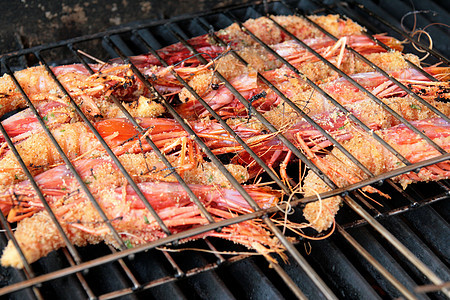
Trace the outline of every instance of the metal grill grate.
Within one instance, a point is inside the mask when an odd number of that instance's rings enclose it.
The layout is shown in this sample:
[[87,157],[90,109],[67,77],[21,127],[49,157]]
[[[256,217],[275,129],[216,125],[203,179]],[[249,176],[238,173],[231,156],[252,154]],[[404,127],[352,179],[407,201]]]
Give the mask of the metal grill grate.
[[[53,143],[57,143],[27,96],[14,77],[15,62],[31,54],[44,66],[67,96],[78,113],[102,144],[168,237],[136,248],[128,249],[103,212],[64,152],[59,147],[58,152],[75,175],[80,185],[113,233],[121,251],[105,246],[73,247],[59,225],[59,232],[65,238],[66,248],[32,265],[26,264],[23,271],[9,270],[10,284],[0,289],[1,294],[11,294],[17,297],[50,298],[67,293],[74,298],[96,298],[107,299],[122,296],[136,297],[152,295],[156,298],[182,298],[194,294],[201,298],[209,298],[213,295],[220,298],[253,297],[287,298],[291,297],[330,298],[393,297],[420,298],[449,296],[448,285],[450,274],[445,243],[448,230],[448,216],[438,211],[447,207],[444,200],[449,198],[449,186],[446,181],[419,185],[404,191],[388,178],[449,159],[450,155],[373,95],[301,41],[296,41],[363,92],[441,152],[441,156],[416,164],[410,163],[379,137],[378,141],[405,163],[405,167],[375,177],[323,129],[259,73],[259,78],[269,86],[290,106],[354,161],[371,178],[345,188],[339,188],[328,178],[298,149],[280,133],[279,138],[299,160],[316,172],[334,190],[324,194],[322,198],[342,194],[347,207],[338,217],[337,233],[327,240],[307,243],[301,239],[294,244],[266,217],[287,206],[262,210],[227,170],[221,162],[175,110],[165,97],[158,93],[132,63],[134,73],[166,108],[169,113],[189,134],[256,212],[216,223],[177,172],[173,174],[209,220],[208,225],[172,235],[97,131],[58,81],[45,59],[46,55],[60,57],[70,57],[88,67],[88,62],[77,50],[91,49],[91,45],[102,43],[104,52],[93,54],[103,59],[106,53],[130,63],[129,56],[142,52],[150,52],[158,57],[156,49],[179,41],[195,54],[196,50],[190,46],[188,38],[206,33],[236,23],[245,30],[241,22],[264,15],[267,9],[270,14],[298,14],[303,15],[315,13],[341,13],[349,16],[369,29],[377,29],[364,20],[374,19],[384,25],[383,30],[396,33],[412,41],[416,40],[367,8],[351,2],[323,8],[313,0],[305,4],[276,2],[265,5],[244,6],[162,22],[151,22],[6,54],[1,57],[2,70],[11,75],[17,86]],[[287,249],[290,264],[274,264],[259,257],[249,259],[248,255],[228,256],[219,254],[216,250],[246,251],[227,242],[213,239],[192,242],[192,248],[208,249],[216,254],[158,252],[156,248],[205,232],[260,217]],[[292,193],[275,174],[201,97],[174,72],[174,76],[194,95],[211,114],[263,167],[270,178],[289,197]],[[396,201],[383,201],[383,208],[370,205],[357,190],[369,184],[384,182],[383,188],[391,194]],[[216,72],[216,76],[247,108],[250,103],[223,77]],[[423,104],[429,104],[379,68],[373,67]],[[418,45],[432,54],[430,62],[440,61],[448,65],[448,60],[442,55],[419,42]],[[12,231],[3,214],[0,214],[0,220],[8,238],[16,244]],[[173,167],[148,136],[146,140],[169,169]],[[342,111],[346,109],[312,82],[307,82]],[[306,203],[317,200],[316,197],[299,198],[293,194],[292,205],[302,206]],[[272,132],[277,132],[276,128],[254,110],[252,114]],[[128,113],[117,99],[113,99],[127,117],[140,131],[144,130]],[[22,161],[22,166],[44,204],[44,198]],[[256,41],[272,54],[278,56],[271,48],[246,31]],[[367,131],[371,129],[352,115],[352,120]],[[282,62],[298,75],[303,75],[286,61]],[[47,204],[45,208],[52,216],[53,223],[59,224]],[[308,244],[313,248],[311,254],[303,255]],[[15,149],[11,139],[6,138],[9,148]],[[447,116],[431,107],[440,116],[449,121]],[[426,295],[427,289],[440,292]],[[431,219],[432,225],[419,221]],[[3,136],[7,136],[4,127],[0,126]],[[234,51],[230,53],[245,63]],[[364,56],[354,53],[360,59],[365,60]],[[435,228],[442,228],[442,232],[436,232]],[[162,65],[168,65],[159,57]]]

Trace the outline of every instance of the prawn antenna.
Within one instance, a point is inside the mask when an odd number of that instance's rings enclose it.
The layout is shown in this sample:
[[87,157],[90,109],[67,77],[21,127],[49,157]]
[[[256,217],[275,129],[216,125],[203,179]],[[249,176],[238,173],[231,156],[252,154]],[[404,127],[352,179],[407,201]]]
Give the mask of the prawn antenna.
[[83,51],[78,49],[77,52],[96,62],[103,65],[106,65],[107,63]]

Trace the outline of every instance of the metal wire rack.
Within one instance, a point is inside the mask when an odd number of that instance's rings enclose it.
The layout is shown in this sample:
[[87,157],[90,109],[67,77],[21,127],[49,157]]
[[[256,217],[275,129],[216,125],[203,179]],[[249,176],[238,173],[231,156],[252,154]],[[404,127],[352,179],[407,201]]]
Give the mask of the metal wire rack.
[[[28,264],[22,252],[24,271],[13,271],[12,283],[0,289],[2,295],[12,294],[40,299],[47,298],[47,287],[64,281],[76,298],[109,299],[124,296],[138,296],[162,286],[172,286],[213,271],[220,272],[225,268],[248,263],[248,255],[244,254],[225,258],[217,249],[221,242],[208,239],[199,242],[203,248],[213,252],[206,262],[203,257],[198,265],[179,261],[180,254],[153,250],[168,245],[176,246],[179,240],[244,221],[260,218],[285,247],[290,263],[296,267],[265,261],[259,264],[270,265],[263,273],[273,273],[275,283],[265,282],[265,284],[287,287],[287,291],[273,293],[281,297],[322,297],[336,299],[343,296],[326,273],[324,267],[302,254],[302,241],[293,244],[268,217],[280,209],[287,209],[287,204],[263,210],[228,171],[220,160],[176,111],[166,98],[157,91],[129,58],[137,52],[150,52],[165,66],[169,66],[155,51],[166,44],[180,42],[196,56],[197,50],[190,45],[189,37],[210,33],[217,43],[226,46],[213,32],[235,22],[257,43],[278,59],[298,76],[303,77],[302,73],[249,31],[242,23],[247,19],[269,14],[298,14],[333,39],[337,39],[306,16],[315,13],[336,13],[349,16],[369,29],[368,36],[383,47],[388,48],[369,34],[378,31],[368,20],[373,19],[392,31],[430,53],[432,62],[437,61],[448,65],[448,59],[366,7],[351,1],[326,7],[313,0],[307,4],[275,2],[233,7],[228,9],[155,22],[143,22],[139,24],[5,54],[0,57],[2,71],[10,75],[22,95],[68,167],[73,173],[83,191],[94,205],[113,234],[120,250],[109,247],[98,256],[86,254],[86,250],[75,247],[65,233],[5,130],[0,126],[8,146],[14,153],[64,240],[66,248],[59,252],[64,256],[56,267],[43,268]],[[101,136],[58,80],[46,58],[49,53],[57,52],[57,57],[74,57],[68,61],[82,63],[90,72],[89,61],[78,52],[90,44],[102,44],[105,53],[113,57],[119,57],[130,66],[134,74],[193,139],[248,203],[255,212],[216,222],[177,172],[172,173],[202,212],[209,224],[177,234],[172,234]],[[376,298],[385,293],[410,299],[426,297],[425,293],[432,291],[435,297],[450,296],[450,273],[442,256],[446,249],[434,249],[427,258],[427,250],[416,251],[407,238],[408,234],[399,234],[398,230],[411,231],[403,224],[398,225],[396,217],[415,213],[415,209],[438,205],[449,198],[450,190],[447,181],[432,183],[434,191],[424,195],[414,187],[405,191],[389,178],[450,159],[450,154],[437,145],[423,133],[334,65],[269,17],[276,26],[374,101],[439,151],[442,155],[413,165],[380,137],[375,135],[376,140],[405,163],[405,167],[380,175],[374,175],[326,131],[260,73],[257,77],[272,89],[282,99],[368,175],[368,179],[341,189],[323,173],[287,138],[279,133],[278,138],[303,164],[313,171],[331,187],[332,191],[320,195],[322,199],[338,195],[343,197],[348,216],[336,225],[338,240],[323,241],[314,256],[325,263],[331,260],[346,275],[342,282],[354,281],[349,290],[357,295],[369,295]],[[13,74],[17,62],[32,54],[46,69],[70,101],[77,113],[95,135],[167,236],[159,240],[134,248],[127,247],[52,134]],[[178,80],[263,168],[270,180],[292,200],[290,205],[301,207],[318,197],[298,197],[283,183],[273,171],[177,73],[172,73]],[[370,184],[384,183],[383,187],[402,199],[399,205],[386,204],[382,210],[366,202],[359,189]],[[348,51],[363,61],[448,122],[448,117],[347,45]],[[145,277],[136,265],[142,262],[142,257],[146,258],[149,269],[160,258],[171,272]],[[385,245],[391,252],[414,275],[404,274],[400,267],[394,268],[388,263],[389,253],[379,256],[380,249],[373,249],[381,243]],[[110,277],[105,266],[113,266],[114,284],[99,292],[90,274],[100,274],[100,278]],[[336,249],[336,244],[363,257],[358,272]],[[252,105],[220,73],[214,74],[246,108]],[[307,79],[308,84],[345,114],[350,112],[313,82]],[[0,220],[6,236],[19,248],[13,232],[4,215],[0,213]],[[113,100],[139,132],[145,131],[114,96]],[[174,168],[150,138],[146,136],[146,141],[168,168]],[[275,127],[256,111],[251,112],[270,132],[278,132]],[[448,225],[437,213],[429,212],[442,227],[444,236]],[[369,133],[370,128],[350,113],[351,120]],[[385,290],[379,293],[370,286],[370,281],[375,281]],[[231,55],[246,64],[244,59],[232,50]],[[226,289],[221,287],[214,292],[227,294]],[[417,65],[410,65],[430,77]],[[201,55],[197,55],[202,64],[207,62]],[[175,289],[174,295],[185,293]],[[335,260],[330,258],[329,254],[336,254]],[[196,255],[189,258],[194,262]]]

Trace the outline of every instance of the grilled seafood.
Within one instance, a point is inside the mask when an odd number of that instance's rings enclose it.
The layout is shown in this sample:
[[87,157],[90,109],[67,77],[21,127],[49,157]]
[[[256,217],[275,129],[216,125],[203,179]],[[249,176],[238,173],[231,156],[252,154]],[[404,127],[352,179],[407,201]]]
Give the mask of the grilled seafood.
[[[216,46],[210,34],[187,41],[210,63],[204,64],[180,43],[160,49],[157,53],[171,66],[165,67],[152,55],[145,54],[129,58],[160,93],[183,103],[176,108],[200,139],[223,161],[229,160],[229,153],[237,154],[226,167],[240,184],[259,174],[260,168],[232,135],[214,121],[189,91],[176,80],[173,71],[181,76],[271,168],[279,164],[281,178],[289,183],[286,168],[293,155],[274,133],[266,133],[264,126],[253,120],[247,110],[255,109],[263,113],[296,147],[303,149],[310,159],[340,187],[368,178],[335,148],[325,155],[331,144],[321,133],[282,103],[281,99],[257,77],[259,72],[301,108],[376,175],[403,166],[400,162],[369,135],[361,132],[358,126],[308,86],[306,82],[256,43],[237,23],[216,33],[228,46]],[[90,64],[93,74],[80,64],[55,67],[51,69],[75,101],[88,116],[98,131],[143,192],[146,198],[173,234],[206,224],[207,220],[172,175],[175,170],[180,174],[217,222],[253,211],[244,198],[233,189],[220,171],[206,159],[202,149],[175,119],[155,118],[165,112],[163,106],[152,101],[153,96],[131,70],[131,66],[117,58],[106,63]],[[119,248],[122,243],[114,238],[106,223],[113,225],[127,246],[134,246],[165,237],[166,233],[161,229],[85,124],[80,122],[66,98],[42,65],[16,72],[15,76],[43,118],[49,128],[106,214],[108,221],[103,220],[65,165],[28,109],[2,122],[15,144],[70,241],[77,246],[105,242]],[[434,83],[408,66],[405,57],[419,65],[417,56],[401,53],[402,44],[393,38],[382,35],[375,36],[394,50],[387,52],[362,34],[363,29],[358,25],[331,15],[309,17],[340,39],[336,43],[302,17],[273,16],[275,20],[328,60],[377,96],[386,104],[421,130],[447,151],[450,139],[448,123],[435,117],[434,113],[377,73],[360,73],[372,71],[371,67],[355,58],[345,47],[350,46],[406,85],[447,116],[450,112],[448,101],[449,68],[430,67],[424,70],[442,81]],[[246,21],[243,25],[311,80],[317,83],[355,116],[377,133],[413,163],[439,154],[371,100],[297,43],[293,41],[267,17]],[[1,139],[0,166],[0,207],[10,222],[18,222],[15,236],[28,262],[32,262],[65,245],[31,184],[24,176],[11,152]],[[280,252],[284,249],[259,220],[251,220],[188,238],[193,239],[214,236],[240,243],[259,252]],[[338,196],[306,205],[304,216],[316,230],[322,231],[330,226],[341,202]],[[0,78],[0,115],[26,104],[8,74]],[[450,174],[449,162],[423,168],[418,174],[411,173],[399,176],[394,179],[404,186],[412,182],[448,178]],[[263,209],[278,203],[279,192],[256,185],[245,185],[244,189]],[[314,173],[309,172],[303,182],[305,196],[330,190]],[[24,267],[18,253],[10,241],[0,261],[3,266]],[[115,96],[136,119],[144,131],[140,133],[108,98]],[[215,77],[215,71],[221,73],[250,104],[245,106]],[[173,166],[167,169],[147,142],[148,136]],[[249,66],[240,63],[230,54],[234,50],[248,62]],[[361,150],[361,144],[370,145],[369,155]],[[362,189],[367,192],[381,192],[369,186]]]
[[[355,131],[352,138],[342,143],[344,147],[375,175],[390,171],[405,165],[384,147],[368,134]],[[394,127],[377,131],[380,136],[411,163],[419,162],[440,155],[438,151],[404,125],[400,124]],[[302,147],[313,161],[337,186],[342,187],[367,178],[366,174],[352,163],[340,150],[334,149],[326,157],[321,157],[311,152],[307,147]],[[341,201],[340,197],[331,197],[318,202],[307,204],[303,212],[305,217],[317,231],[322,231],[330,227],[339,208]],[[441,119],[428,119],[419,121],[411,121],[412,124],[446,151],[450,152],[450,124]],[[412,172],[392,178],[405,188],[409,183],[420,181],[433,181],[450,178],[450,162],[445,161],[422,169],[416,174]],[[331,190],[315,173],[309,171],[305,179],[303,188],[307,196]]]
[[[285,41],[290,38],[283,32],[269,19],[265,17],[261,17],[256,19],[251,19],[243,23],[246,28],[267,44],[277,44]],[[338,37],[361,34],[364,31],[362,27],[350,20],[341,20],[338,15],[328,15],[326,16],[309,16],[312,20],[333,34]],[[305,19],[297,16],[271,16],[276,22],[283,26],[290,32],[300,39],[324,37],[323,33]],[[199,64],[199,60],[181,43],[177,43],[157,50],[158,55],[170,65],[180,64],[191,66],[195,66]],[[255,42],[244,32],[239,27],[235,22],[227,28],[219,30],[216,35],[235,49],[240,50],[249,46],[255,46]],[[217,46],[208,34],[189,39],[188,43],[207,60],[212,59],[220,55],[228,49],[225,47]],[[131,62],[139,67],[143,67],[151,65],[161,65],[160,61],[152,54],[145,54],[141,55],[130,57]],[[119,58],[111,61],[113,62],[120,63]]]
[[[448,80],[450,69],[448,68],[431,67],[423,69],[428,73],[444,81],[431,81],[422,74],[413,69],[406,69],[388,72],[388,74],[402,83],[409,86],[411,90],[429,102],[439,102],[446,103],[449,96],[449,84]],[[354,80],[374,95],[381,99],[388,98],[405,97],[407,93],[377,72],[369,72],[356,74],[349,76]],[[292,100],[296,105],[309,115],[314,115],[324,113],[336,109],[334,105],[318,92],[311,90],[296,92],[288,86],[284,91],[286,96]],[[366,99],[367,95],[351,84],[343,78],[339,78],[331,82],[320,84],[319,87],[341,104],[346,105]],[[294,120],[298,120],[298,115],[289,105],[284,105],[273,109],[264,115],[269,120],[277,127],[282,127]],[[417,104],[411,103],[412,108],[418,108]]]
[[[202,161],[202,156],[200,149],[194,141],[190,139],[189,135],[174,119],[152,118],[139,118],[138,121],[142,127],[146,129],[145,133],[140,135],[134,126],[126,119],[109,119],[97,122],[94,125],[100,134],[116,155],[147,152],[153,150],[144,137],[150,137],[163,154],[172,155],[177,158],[180,172],[195,167],[197,163]],[[52,134],[70,160],[86,157],[96,157],[105,155],[105,150],[84,122],[63,124],[50,129]],[[61,163],[62,159],[56,149],[43,130],[38,130],[15,145],[25,164],[33,175],[39,174],[55,164]],[[213,152],[217,154],[233,152],[242,148],[235,140],[219,123],[207,120],[191,122],[192,128]],[[3,146],[0,158],[0,175],[2,186],[25,179],[25,175],[11,150],[6,150]],[[234,130],[251,145],[267,137],[260,130],[234,124]],[[252,137],[260,137],[253,140]]]
[[[124,185],[116,188],[115,179],[111,180],[111,165],[93,160],[77,162],[77,169],[85,182],[89,182],[90,190],[95,194],[98,201],[111,223],[128,245],[137,245],[166,236],[159,226],[132,189]],[[117,247],[118,243],[112,236],[108,228],[90,202],[80,191],[64,168],[58,168],[57,172],[64,172],[59,176],[40,176],[46,178],[38,178],[44,195],[72,243],[79,246],[104,241]],[[148,201],[169,228],[172,234],[208,223],[197,207],[178,183],[144,182],[138,184]],[[33,262],[54,250],[64,246],[64,242],[49,218],[47,212],[40,212],[19,222],[15,235],[29,263]],[[234,217],[238,214],[252,211],[249,205],[235,190],[222,188],[216,185],[189,185],[192,190],[212,215],[216,221]],[[221,233],[209,232],[193,238],[216,236],[240,243],[252,248],[257,248],[256,244],[267,246],[269,251],[281,251],[281,246],[255,221],[251,221],[233,225]],[[270,189],[253,186],[243,187],[262,208],[274,205],[278,200],[278,194]],[[1,260],[3,266],[23,267],[23,263],[12,243],[4,250]],[[24,189],[24,201],[32,202],[34,197]],[[46,230],[37,230],[45,226]]]
[[[307,121],[303,119],[298,120],[298,116],[284,116],[279,110],[277,114],[271,115],[270,121],[280,126],[280,132],[300,149],[303,143],[314,152],[319,152],[332,144],[323,134]],[[385,129],[399,124],[401,122],[390,113],[383,109],[371,99],[364,99],[350,104],[343,105],[347,110],[372,130],[376,130]],[[342,112],[335,108],[335,109],[319,114],[311,116],[312,119],[335,139],[339,142],[351,139],[355,130],[359,127],[351,120],[347,114]],[[409,121],[422,120],[436,117],[435,113],[423,104],[419,103],[410,96],[404,97],[395,97],[381,100],[402,117]],[[275,135],[273,138],[261,139],[259,143],[252,147],[252,150],[260,156],[272,167],[283,161],[282,165],[285,168],[291,156],[291,152],[287,148]],[[240,152],[231,161],[248,166],[250,177],[254,177],[262,171],[261,166],[255,163],[252,157],[246,152]],[[427,101],[446,115],[450,115],[450,104],[433,100]],[[285,170],[281,168],[280,172],[285,174]]]
[[[4,188],[0,191],[0,205],[3,213],[8,216],[8,222],[17,222],[43,209],[43,206],[28,179]],[[146,181],[171,182],[178,181],[172,174],[174,170],[166,167],[155,153],[124,154],[119,156],[119,160],[126,170],[136,182]],[[108,157],[92,159],[85,159],[74,161],[74,165],[82,178],[92,175],[94,180],[89,181],[90,190],[94,192],[103,186],[119,186],[127,183],[123,175]],[[47,200],[52,202],[57,201],[78,189],[77,182],[70,170],[64,165],[60,165],[35,176],[35,181],[44,193],[49,196]],[[169,155],[168,159],[176,170],[185,177],[185,182],[193,184],[214,185],[221,187],[231,188],[231,185],[224,176],[212,163],[206,162],[199,163],[194,166],[179,165],[178,161]],[[248,174],[243,166],[230,164],[225,166],[240,184],[248,180]],[[188,168],[182,173],[183,168]],[[60,190],[61,185],[64,189]]]
[[[256,72],[251,68],[242,67],[237,76],[229,79],[231,85],[249,102],[248,106],[244,105],[233,95],[231,91],[214,79],[214,71],[202,72],[192,78],[189,84],[217,113],[223,117],[245,115],[250,106],[261,112],[269,111],[273,106],[278,105],[281,100],[272,90],[257,80]],[[310,46],[339,67],[346,73],[350,74],[368,71],[371,67],[360,62],[351,55],[339,50],[338,46],[350,44],[371,61],[384,67],[388,70],[397,70],[408,66],[399,52],[383,53],[385,50],[376,45],[369,38],[358,36],[343,37],[346,43],[333,41],[325,38],[308,40],[304,42],[311,45]],[[332,69],[311,54],[306,55],[307,51],[291,40],[273,47],[279,54],[313,81],[326,81],[336,75]],[[276,60],[272,55],[266,54],[265,63],[267,67],[257,67],[262,75],[294,101],[298,100],[297,94],[302,92],[309,87],[304,80],[287,67],[275,68],[269,62]],[[202,117],[208,114],[205,109],[187,89],[183,88],[180,94],[180,98],[184,103],[176,110],[186,118]],[[221,72],[220,66],[222,64],[221,59],[215,63],[219,66],[217,70]],[[419,60],[415,57],[410,57],[414,62]],[[304,96],[299,100],[304,101]],[[381,36],[393,40],[393,38]],[[261,72],[262,68],[266,70]]]

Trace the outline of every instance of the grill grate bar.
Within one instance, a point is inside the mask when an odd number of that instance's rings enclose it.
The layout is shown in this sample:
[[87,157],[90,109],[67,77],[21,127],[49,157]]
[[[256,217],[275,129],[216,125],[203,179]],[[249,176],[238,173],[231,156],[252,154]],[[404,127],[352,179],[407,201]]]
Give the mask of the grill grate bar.
[[[354,249],[350,247],[342,250],[343,246],[348,246],[345,240],[340,244],[336,243],[342,238],[337,232],[332,238],[319,241],[311,241],[310,243],[314,250],[310,255],[314,263],[315,268],[322,271],[322,276],[333,282],[336,292],[341,299],[353,298],[354,299],[379,299],[381,298],[376,286],[372,285],[371,275],[369,277],[365,271],[352,261],[359,256],[355,250],[350,257],[349,251]],[[333,266],[331,269],[326,266]]]
[[174,277],[176,278],[180,278],[185,276],[185,274],[172,257],[167,251],[162,251],[162,252],[171,265],[175,273]]
[[[408,290],[413,293],[416,299],[428,299],[412,292],[417,284],[410,272],[408,272],[404,265],[405,265],[404,261],[396,255],[395,251],[386,246],[383,239],[369,229],[364,227],[359,229],[351,234],[352,238],[358,241],[359,244],[370,254],[377,257],[377,261],[385,267],[389,272],[395,278]],[[393,297],[404,297],[399,289],[398,289],[390,282],[388,278],[379,274],[377,269],[366,259],[361,259],[361,263],[372,275],[379,286]],[[356,249],[352,248],[353,255],[360,255]]]
[[433,292],[437,292],[443,289],[449,289],[450,287],[450,281],[447,281],[447,282],[437,285],[435,285],[431,284],[418,286],[415,288],[415,292],[418,293],[424,293],[422,294]]
[[[405,222],[414,232],[417,232],[417,236],[428,245],[431,250],[448,267],[448,250],[447,243],[441,243],[440,240],[446,240],[448,236],[448,231],[450,228],[449,220],[440,214],[442,211],[440,205],[444,205],[445,208],[446,201],[443,201],[423,208],[419,210],[413,210],[405,214],[400,215],[401,220]],[[424,218],[429,220],[429,222],[420,222],[418,218]],[[450,280],[450,278],[443,277],[442,280]],[[437,226],[441,226],[442,229],[437,230]]]
[[[416,209],[422,207],[441,201],[448,199],[450,193],[446,193],[437,195],[438,196],[431,197],[422,201],[411,203],[413,204],[403,206],[395,209],[390,210],[379,215],[374,218],[383,218],[391,216],[398,215],[411,211],[412,209]],[[363,219],[359,219],[349,223],[343,224],[340,226],[344,229],[349,229],[362,226],[368,224],[367,220]]]
[[[84,277],[82,273],[82,272],[77,272],[75,274],[78,280],[85,291],[89,299],[95,299],[95,296]],[[67,248],[62,248],[62,250],[67,260],[71,266],[77,265],[68,251]],[[84,270],[86,271],[82,271],[85,272],[88,270]]]
[[[127,265],[123,259],[119,259],[118,262],[122,269],[125,273],[133,285],[132,289],[134,290],[138,290],[141,286],[136,278]],[[115,248],[110,245],[108,245],[108,247],[112,253],[116,253],[117,251]],[[134,258],[134,256],[132,255],[128,258]]]
[[[308,299],[291,278],[278,263],[271,263],[270,266],[275,269],[275,270],[283,280],[293,292],[297,298],[302,300],[306,300]],[[326,299],[331,299],[329,298],[328,298]]]
[[[269,226],[270,230],[280,239],[287,250],[293,257],[300,266],[305,272],[312,281],[318,288],[326,299],[337,299],[337,298],[330,288],[329,288],[323,280],[311,266],[306,260],[297,250],[287,239],[285,235],[272,223],[269,218],[264,218],[265,223]],[[290,280],[284,278],[286,276],[283,276],[283,280],[289,280],[286,282],[290,288]],[[297,289],[299,288],[296,288],[292,291],[296,294],[298,294]],[[273,265],[270,261],[268,262]]]
[[[427,245],[423,239],[422,241],[421,235],[422,235],[420,230],[415,230],[412,222],[408,220],[412,214],[408,214],[401,217],[397,216],[379,221],[401,242],[407,247],[415,252],[417,257],[420,257],[423,262],[430,268],[432,268],[442,281],[450,280],[450,270],[444,261],[439,260],[439,252],[434,252],[431,248],[433,247]],[[406,266],[411,270],[411,274],[419,278],[423,278],[421,273],[408,263]],[[432,216],[433,212],[430,210],[428,215]]]
[[408,299],[414,299],[416,298],[412,292],[411,292],[402,284],[385,268],[363,247],[349,234],[339,225],[337,225],[338,232],[353,246],[353,248],[357,250],[359,254],[363,256],[366,260],[396,288]]
[[[161,248],[161,251],[171,263],[172,266],[176,272],[176,274],[172,276],[167,276],[156,279],[146,283],[138,291],[143,291],[176,281],[177,280],[182,278],[184,279],[195,276],[208,271],[212,271],[217,269],[225,260],[223,258],[218,261],[205,265],[202,267],[195,267],[185,272],[181,271],[181,269],[169,254],[170,251],[167,251]],[[136,291],[136,290],[129,289],[125,288],[126,289],[119,290],[109,293],[101,295],[98,299],[111,299],[115,298],[119,296],[123,296],[128,295]],[[228,263],[235,262],[242,260],[249,256],[245,254],[240,254],[242,255],[235,256],[227,260]],[[211,242],[207,239],[203,239],[212,251],[216,252],[215,255],[221,257],[220,253],[217,253],[217,251]],[[180,297],[182,295],[177,295]]]
[[205,238],[204,241],[214,254],[217,258],[217,262],[215,262],[219,265],[225,262],[226,260],[211,242],[208,238]]
[[[354,201],[348,197],[344,197],[344,202],[352,208],[356,212],[362,217],[392,245],[419,270],[433,283],[437,285],[444,283],[430,268],[419,259],[405,246],[390,232],[371,216]],[[443,290],[443,293],[448,297],[450,297],[450,292],[446,289]]]
[[426,45],[417,40],[402,30],[399,29],[386,20],[364,6],[354,1],[347,2],[353,7],[362,11],[374,18],[396,32],[404,37],[414,44],[418,46],[422,49],[430,53],[441,61],[450,66],[450,61],[444,56],[435,50],[430,48]]

